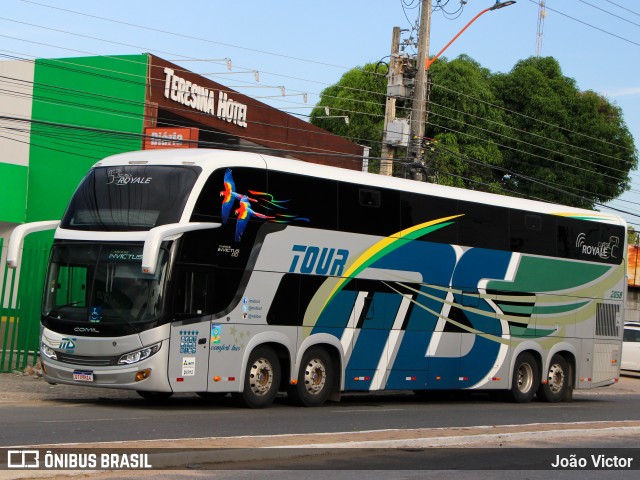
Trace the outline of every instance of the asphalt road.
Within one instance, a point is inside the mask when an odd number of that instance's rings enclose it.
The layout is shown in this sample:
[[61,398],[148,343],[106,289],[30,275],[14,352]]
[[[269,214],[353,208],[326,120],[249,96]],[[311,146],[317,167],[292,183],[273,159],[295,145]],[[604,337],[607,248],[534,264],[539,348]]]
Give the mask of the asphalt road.
[[[132,392],[63,386],[50,386],[40,379],[29,376],[0,374],[0,447],[77,448],[175,448],[183,452],[178,455],[153,456],[154,467],[174,465],[190,466],[188,477],[215,470],[220,478],[227,478],[223,466],[234,460],[231,468],[237,472],[259,468],[294,470],[294,464],[305,470],[331,469],[342,471],[344,466],[398,470],[405,466],[410,472],[425,471],[424,464],[439,465],[426,457],[432,447],[450,447],[451,459],[443,453],[438,461],[456,459],[463,447],[500,449],[505,447],[559,449],[564,447],[610,449],[628,448],[635,452],[640,445],[640,376],[626,376],[615,386],[574,394],[574,402],[553,404],[534,401],[528,404],[513,404],[487,394],[438,396],[422,400],[411,394],[346,395],[340,403],[329,403],[320,408],[305,409],[289,405],[284,398],[278,398],[271,409],[250,410],[237,407],[230,397],[215,400],[203,399],[193,395],[178,395],[164,403],[150,403]],[[346,463],[337,461],[345,454],[345,447],[357,447],[346,454]],[[8,477],[0,470],[0,478],[30,478],[16,476]],[[394,474],[383,478],[400,478]]]
[[237,407],[232,398],[204,399],[194,395],[177,395],[165,402],[155,403],[143,399],[133,392],[115,390],[49,385],[40,378],[0,374],[0,405],[3,414],[0,418],[0,446],[78,443],[222,437],[290,435],[321,433],[354,432],[394,429],[433,429],[542,423],[603,422],[640,421],[640,377],[622,377],[620,383],[611,387],[575,393],[573,402],[554,404],[534,401],[528,404],[513,404],[491,395],[444,395],[421,400],[412,394],[345,395],[340,403],[328,403],[319,408],[300,408],[289,405],[285,398],[279,398],[268,410],[251,410]]

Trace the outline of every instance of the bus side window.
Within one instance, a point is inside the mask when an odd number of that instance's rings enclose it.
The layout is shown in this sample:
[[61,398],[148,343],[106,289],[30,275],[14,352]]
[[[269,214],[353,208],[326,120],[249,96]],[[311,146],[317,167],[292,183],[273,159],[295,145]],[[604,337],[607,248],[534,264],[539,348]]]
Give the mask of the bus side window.
[[176,303],[176,311],[179,313],[198,316],[212,313],[211,309],[213,289],[213,276],[211,272],[191,270],[184,270],[179,280]]
[[513,209],[509,211],[509,228],[510,250],[514,252],[518,252],[552,256],[556,254],[556,246],[552,240],[556,226],[556,220],[554,216],[550,215],[536,214],[521,210]]
[[341,182],[338,187],[338,229],[348,232],[387,236],[400,231],[400,192],[386,189],[375,189],[363,188],[356,184]]
[[359,204],[362,206],[376,208],[380,208],[381,204],[381,192],[377,190],[373,190],[361,188],[359,190]]

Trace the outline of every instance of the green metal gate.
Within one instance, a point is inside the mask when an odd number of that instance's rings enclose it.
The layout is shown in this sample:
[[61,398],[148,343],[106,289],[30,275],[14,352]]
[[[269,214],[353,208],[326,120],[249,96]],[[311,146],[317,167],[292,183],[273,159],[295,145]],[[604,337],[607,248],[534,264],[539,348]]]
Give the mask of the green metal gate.
[[10,372],[16,370],[22,370],[28,365],[36,365],[39,353],[39,339],[42,290],[51,241],[47,240],[26,241],[19,270],[8,269],[6,262],[7,248],[0,237],[0,275],[0,372]]

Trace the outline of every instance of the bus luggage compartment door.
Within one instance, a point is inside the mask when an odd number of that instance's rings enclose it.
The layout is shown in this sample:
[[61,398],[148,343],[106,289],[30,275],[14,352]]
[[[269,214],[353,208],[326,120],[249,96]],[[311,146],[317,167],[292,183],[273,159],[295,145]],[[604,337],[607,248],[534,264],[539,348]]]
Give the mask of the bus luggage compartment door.
[[171,386],[174,392],[205,392],[207,388],[209,349],[210,320],[186,325],[172,325],[171,330],[168,373]]

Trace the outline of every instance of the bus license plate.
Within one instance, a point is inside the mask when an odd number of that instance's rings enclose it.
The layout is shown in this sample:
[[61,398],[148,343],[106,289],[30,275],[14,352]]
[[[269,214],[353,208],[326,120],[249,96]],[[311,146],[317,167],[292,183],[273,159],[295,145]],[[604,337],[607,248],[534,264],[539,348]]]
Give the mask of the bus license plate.
[[77,381],[92,382],[94,381],[93,371],[74,371],[73,374],[73,379]]

